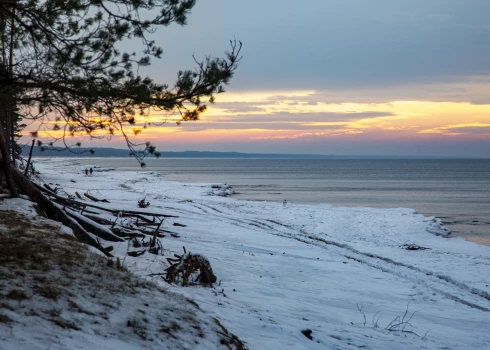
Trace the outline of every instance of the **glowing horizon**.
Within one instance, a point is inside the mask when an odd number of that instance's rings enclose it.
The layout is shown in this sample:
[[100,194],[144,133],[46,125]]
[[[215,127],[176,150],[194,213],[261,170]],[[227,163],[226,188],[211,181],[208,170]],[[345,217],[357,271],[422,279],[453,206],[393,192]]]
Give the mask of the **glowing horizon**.
[[[331,149],[331,142],[350,142],[357,145],[384,142],[407,143],[414,142],[459,143],[490,140],[490,104],[473,104],[469,102],[398,100],[378,103],[374,102],[329,102],[325,100],[325,94],[312,90],[283,92],[277,91],[259,91],[226,93],[219,96],[219,102],[210,106],[198,122],[185,122],[180,125],[170,122],[144,129],[138,123],[134,127],[141,130],[140,134],[133,137],[137,141],[152,141],[159,149],[174,150],[199,149],[204,150],[222,150],[223,145],[228,145],[229,150],[247,152],[247,143],[254,152],[264,145],[264,154],[271,147],[275,149],[274,153],[286,153],[276,151],[287,141],[318,145],[326,141]],[[112,136],[112,141],[103,146],[116,148],[124,147],[120,136]],[[158,122],[164,121],[165,116],[155,114],[152,118]],[[74,140],[88,141],[88,136],[76,136]],[[89,143],[100,146],[101,140],[94,139]],[[60,133],[50,130],[49,135],[58,137]],[[296,153],[305,153],[305,149],[300,147]],[[40,131],[39,137],[47,136],[45,131]],[[316,150],[306,153],[323,153]],[[484,152],[478,156],[488,156]],[[362,147],[356,153],[361,154]],[[132,126],[127,129],[130,134]]]

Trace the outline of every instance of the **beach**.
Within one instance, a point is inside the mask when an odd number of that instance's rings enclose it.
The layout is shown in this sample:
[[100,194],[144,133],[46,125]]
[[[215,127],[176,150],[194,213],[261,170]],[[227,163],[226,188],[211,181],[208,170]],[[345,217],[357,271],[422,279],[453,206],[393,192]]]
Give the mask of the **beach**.
[[[130,172],[103,171],[103,167],[95,168],[92,176],[85,176],[85,165],[75,159],[42,158],[36,160],[36,168],[40,173],[40,180],[67,194],[87,193],[110,202],[102,205],[112,209],[157,212],[178,217],[165,220],[164,227],[179,234],[162,238],[164,255],[144,254],[138,257],[127,256],[131,248],[128,242],[110,243],[114,248],[113,254],[118,257],[130,271],[153,280],[168,290],[195,300],[204,312],[216,317],[252,349],[469,349],[490,348],[490,248],[459,238],[447,239],[449,231],[438,218],[423,215],[411,208],[395,208],[344,207],[325,204],[314,205],[283,202],[235,200],[226,197],[231,190],[222,184],[173,182],[152,171]],[[212,288],[199,285],[184,287],[168,284],[158,277],[149,275],[163,272],[167,257],[184,250],[206,256],[218,279]],[[143,198],[151,204],[147,209],[137,208],[137,202]],[[311,330],[311,340],[303,334],[302,330]],[[88,341],[79,348],[91,348]]]
[[[225,183],[231,186],[234,193],[231,197],[239,200],[279,202],[287,201],[294,204],[328,204],[339,207],[403,208],[411,208],[426,216],[434,216],[440,219],[451,232],[450,237],[460,237],[490,246],[490,161],[483,159],[296,159],[170,158],[150,159],[145,160],[148,171],[155,171],[167,180],[185,183]],[[139,164],[126,158],[79,158],[82,165],[112,168],[116,171],[141,171]]]

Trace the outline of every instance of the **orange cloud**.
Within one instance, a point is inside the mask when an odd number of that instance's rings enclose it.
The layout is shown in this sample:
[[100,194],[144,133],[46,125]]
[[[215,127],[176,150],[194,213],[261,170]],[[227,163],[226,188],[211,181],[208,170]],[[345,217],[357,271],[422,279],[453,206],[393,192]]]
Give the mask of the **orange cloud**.
[[[180,125],[174,124],[175,119],[156,114],[152,116],[154,122],[168,122],[158,125],[154,123],[141,131],[136,140],[149,140],[157,144],[173,143],[195,145],[216,142],[253,142],[261,140],[296,140],[318,138],[362,137],[366,140],[371,139],[395,140],[399,138],[414,139],[436,135],[443,137],[455,137],[472,135],[480,138],[490,136],[490,104],[473,104],[468,102],[409,100],[396,99],[377,103],[372,101],[364,102],[353,102],[347,96],[345,102],[330,102],[328,94],[312,91],[291,91],[287,92],[273,91],[253,91],[249,92],[228,92],[219,96],[217,103],[211,105],[199,122],[185,122]],[[50,130],[52,125],[48,123],[48,130],[40,131],[40,135],[61,136],[61,133]],[[91,140],[88,136],[80,137],[85,140]]]

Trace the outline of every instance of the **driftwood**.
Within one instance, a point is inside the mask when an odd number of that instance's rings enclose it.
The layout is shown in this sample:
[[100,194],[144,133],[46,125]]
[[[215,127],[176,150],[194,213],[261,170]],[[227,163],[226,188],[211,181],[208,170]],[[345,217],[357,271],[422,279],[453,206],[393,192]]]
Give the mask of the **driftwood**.
[[142,250],[138,251],[131,251],[127,252],[128,256],[137,257],[142,255],[147,251],[145,250]]
[[[96,215],[84,214],[84,216],[96,222],[97,223],[104,225],[109,225],[109,226],[113,224],[113,222],[107,219],[100,217]],[[99,214],[95,212],[94,212],[93,214]],[[87,210],[86,212],[88,212]]]
[[144,245],[140,242],[139,241],[137,238],[133,238],[132,240],[131,238],[131,241],[133,245],[134,248],[139,248]]
[[[118,227],[111,228],[112,231],[117,234],[119,235],[119,233],[116,233],[118,231],[113,231],[119,227],[123,229],[129,230],[129,232],[134,231],[132,232],[136,231],[140,232],[145,235],[152,235],[156,234],[158,236],[156,237],[162,238],[166,236],[162,234],[153,230],[148,230],[137,228],[136,228],[129,226],[122,225],[118,225]],[[164,230],[160,230],[163,231],[164,233]]]
[[174,254],[174,258],[166,258],[170,266],[166,269],[164,279],[169,283],[176,283],[179,279],[184,287],[189,284],[189,279],[192,274],[199,271],[199,274],[195,281],[211,285],[216,282],[217,278],[214,274],[209,261],[201,255],[195,254],[187,253],[184,246],[184,255]]
[[124,240],[113,234],[113,232],[103,226],[99,225],[92,220],[68,208],[64,208],[65,212],[76,220],[83,228],[97,236],[107,241],[120,242]]
[[432,248],[429,248],[417,245],[418,244],[403,244],[398,247],[407,250],[412,250],[410,251],[417,250],[429,250]]
[[[158,238],[166,237],[162,232],[170,233],[174,237],[178,237],[177,233],[171,231],[163,230],[161,227],[166,218],[177,216],[139,211],[126,211],[113,209],[102,206],[84,202],[70,198],[63,197],[48,187],[35,184],[31,184],[38,192],[42,191],[53,200],[52,205],[56,207],[69,218],[72,226],[77,226],[79,230],[86,232],[88,237],[92,239],[89,244],[99,244],[98,238],[108,241],[119,242],[130,239],[138,242],[135,238],[143,238],[142,245],[144,250],[130,253],[133,256],[138,256],[147,251],[153,254],[159,254],[163,253],[163,248]],[[116,216],[116,220],[111,220],[106,217],[100,216],[104,213]],[[92,200],[104,201],[85,193],[84,196]],[[105,254],[110,255],[109,252],[112,247],[106,249],[102,248]],[[148,242],[143,239],[147,236],[152,236]],[[126,218],[122,223],[120,218]]]
[[152,254],[159,255],[161,252],[163,256],[163,246],[162,246],[160,241],[157,237],[156,232],[153,237],[150,239],[148,252]]
[[306,337],[311,340],[313,340],[313,339],[312,335],[311,337],[312,331],[311,329],[305,329],[300,332]]
[[[159,232],[165,218],[178,216],[138,211],[122,211],[91,204],[75,200],[73,195],[68,198],[56,193],[58,189],[45,184],[41,186],[32,182],[14,167],[10,163],[5,167],[6,160],[0,168],[7,178],[10,174],[11,182],[9,188],[11,195],[16,196],[17,188],[37,204],[37,210],[44,213],[48,218],[60,222],[71,229],[78,241],[95,247],[108,257],[113,257],[109,252],[113,250],[113,246],[103,247],[98,239],[119,242],[124,241],[124,238],[144,237],[149,234],[154,238],[147,251],[157,254],[163,250],[157,237],[165,237]],[[101,213],[94,210],[106,212],[119,217],[128,217],[132,227],[123,228],[115,227],[115,223],[105,218],[100,217]],[[86,197],[100,202],[109,202],[87,194]],[[141,227],[136,226],[134,221],[149,224]],[[82,199],[81,195],[76,191],[77,198]],[[155,226],[148,230],[145,226]],[[4,161],[3,152],[0,161]],[[112,225],[111,230],[106,226]],[[86,208],[92,208],[91,212]]]
[[123,228],[117,227],[113,228],[110,230],[115,234],[120,237],[134,238],[138,237],[142,238],[147,236],[145,235],[147,234],[141,233],[141,231],[136,232],[133,230],[128,230]]
[[[153,213],[147,212],[133,211],[126,210],[122,211],[119,211],[123,213],[123,215],[134,215],[132,216],[143,215],[156,217],[173,218],[177,218],[178,216],[162,214],[160,213]],[[139,216],[140,219],[147,220],[146,218]]]
[[87,193],[84,193],[84,197],[85,196],[93,201],[97,202],[101,202],[110,203],[107,199],[99,199]]
[[135,224],[136,226],[141,227],[139,226],[148,227],[154,226],[159,227],[161,224],[161,222],[147,222],[141,223],[137,221]]
[[147,208],[150,204],[150,203],[145,201],[146,199],[146,197],[138,201],[138,207],[141,208]]
[[[78,205],[81,207],[88,207],[97,209],[112,213],[112,214],[116,215],[120,214],[122,216],[132,216],[137,217],[142,220],[148,222],[155,222],[153,221],[144,217],[144,215],[149,216],[155,217],[174,218],[178,218],[178,216],[164,214],[160,213],[144,212],[140,211],[118,210],[104,207],[88,203],[82,202],[72,199],[68,199],[51,192],[47,193],[56,199],[65,203],[68,205]],[[45,191],[45,189],[38,185],[34,183],[31,184],[35,186],[39,189]]]
[[159,224],[155,222],[155,215],[151,220],[139,214],[132,214],[129,212],[120,212],[120,216],[123,217],[134,217],[138,220],[136,220],[136,225],[138,225],[140,220],[144,221],[145,223],[152,224]]
[[52,193],[55,194],[57,193],[57,188],[54,188],[54,189],[49,186],[50,185],[44,184],[43,186]]

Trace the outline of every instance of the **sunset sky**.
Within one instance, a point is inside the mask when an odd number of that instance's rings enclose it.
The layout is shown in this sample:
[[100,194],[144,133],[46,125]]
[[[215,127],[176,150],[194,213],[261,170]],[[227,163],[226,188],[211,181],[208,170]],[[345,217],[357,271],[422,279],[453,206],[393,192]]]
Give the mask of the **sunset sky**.
[[[469,156],[490,158],[490,1],[484,0],[298,0],[200,0],[192,11],[186,27],[172,26],[160,30],[154,38],[164,50],[163,58],[155,61],[144,73],[162,82],[175,80],[176,70],[193,68],[192,54],[201,59],[208,54],[217,56],[227,49],[229,40],[236,38],[243,42],[243,59],[225,94],[217,96],[217,100],[198,122],[183,123],[179,126],[171,122],[145,129],[138,139],[151,141],[162,151],[181,151],[188,150],[355,155]],[[109,143],[94,141],[89,145],[122,148],[123,144],[116,138]],[[155,114],[156,121],[164,118]]]

